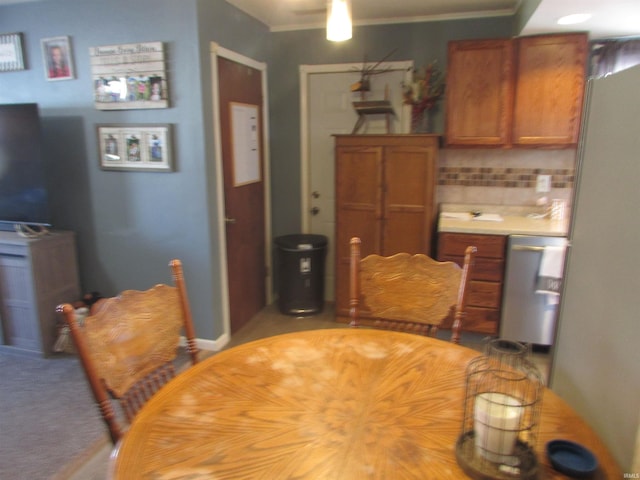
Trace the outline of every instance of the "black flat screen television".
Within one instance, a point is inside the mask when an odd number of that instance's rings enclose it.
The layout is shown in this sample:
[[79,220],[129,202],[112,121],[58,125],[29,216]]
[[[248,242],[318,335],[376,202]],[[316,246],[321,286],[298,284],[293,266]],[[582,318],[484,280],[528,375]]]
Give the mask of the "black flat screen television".
[[41,128],[38,105],[34,103],[0,105],[0,230],[8,230],[20,225],[51,226],[45,175]]

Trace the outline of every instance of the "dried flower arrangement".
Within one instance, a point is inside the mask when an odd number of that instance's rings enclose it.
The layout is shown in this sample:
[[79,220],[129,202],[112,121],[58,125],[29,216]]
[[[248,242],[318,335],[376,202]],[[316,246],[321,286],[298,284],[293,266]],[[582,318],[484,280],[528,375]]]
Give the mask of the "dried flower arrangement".
[[444,75],[436,66],[436,60],[425,67],[417,70],[413,70],[413,81],[409,84],[403,84],[403,93],[404,103],[412,106],[412,131],[416,131],[416,126],[423,118],[425,111],[429,111],[435,108],[437,102],[444,93],[445,88]]

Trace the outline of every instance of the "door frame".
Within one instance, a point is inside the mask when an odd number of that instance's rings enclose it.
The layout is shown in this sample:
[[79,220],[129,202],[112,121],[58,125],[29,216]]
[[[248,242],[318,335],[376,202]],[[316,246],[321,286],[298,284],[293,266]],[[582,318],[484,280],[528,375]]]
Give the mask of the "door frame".
[[[310,206],[310,155],[309,124],[308,120],[309,112],[309,104],[308,100],[309,90],[309,76],[313,74],[332,73],[351,73],[363,69],[363,64],[361,63],[311,65],[303,64],[299,66],[300,98],[300,139],[301,175],[300,179],[301,187],[301,224],[303,233],[309,233],[311,223]],[[405,70],[405,82],[410,83],[413,76],[414,60],[406,61],[397,61],[385,62],[381,65],[385,67],[389,66],[393,70]],[[410,132],[410,105],[403,106],[402,119],[400,127],[402,132]],[[373,67],[376,63],[368,62],[365,67]]]
[[265,279],[265,297],[268,305],[272,302],[272,265],[270,249],[271,225],[270,157],[267,75],[267,65],[223,47],[215,42],[210,42],[210,48],[213,110],[213,127],[215,155],[216,188],[217,192],[216,198],[219,254],[221,259],[220,276],[222,306],[223,335],[218,339],[218,343],[222,348],[231,338],[230,327],[229,276],[228,278],[226,233],[223,165],[222,156],[222,137],[221,133],[218,64],[218,56],[260,71],[261,76],[262,94],[262,116],[261,120],[263,144],[263,168],[264,196],[263,200],[265,220],[264,230],[265,238],[265,264],[267,273]]

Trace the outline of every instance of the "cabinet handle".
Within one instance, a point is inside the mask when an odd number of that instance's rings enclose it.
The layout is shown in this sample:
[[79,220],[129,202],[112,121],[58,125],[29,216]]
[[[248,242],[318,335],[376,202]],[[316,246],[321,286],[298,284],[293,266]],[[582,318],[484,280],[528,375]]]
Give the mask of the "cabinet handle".
[[531,246],[515,245],[511,247],[511,250],[516,251],[528,251],[539,252],[544,251],[544,247]]

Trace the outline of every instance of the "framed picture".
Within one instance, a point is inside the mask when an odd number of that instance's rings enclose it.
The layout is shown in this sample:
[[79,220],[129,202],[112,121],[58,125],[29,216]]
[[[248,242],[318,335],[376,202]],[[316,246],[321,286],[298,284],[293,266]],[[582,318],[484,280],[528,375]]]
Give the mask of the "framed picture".
[[165,51],[163,42],[149,42],[143,43],[99,46],[90,48],[90,55],[92,79],[94,90],[94,101],[96,109],[103,110],[144,109],[169,108],[169,97],[167,75],[165,63]]
[[0,34],[0,71],[10,71],[25,70],[24,57],[22,43],[22,33],[11,33],[9,34]]
[[69,80],[74,78],[74,70],[73,66],[71,46],[69,37],[64,36],[47,38],[41,40],[45,78],[49,81]]
[[99,164],[101,169],[108,170],[170,172],[174,170],[172,153],[171,134],[171,124],[121,124],[117,125],[109,124],[97,125],[99,152]]

